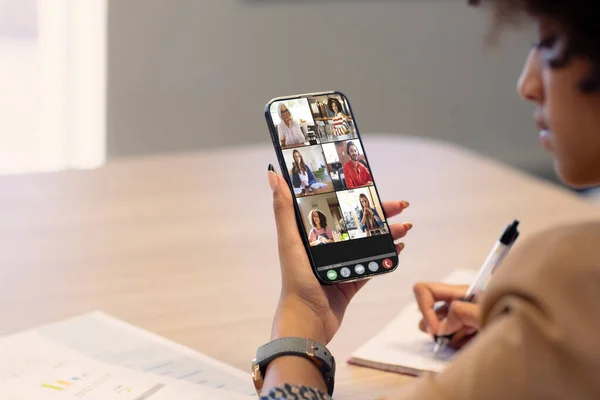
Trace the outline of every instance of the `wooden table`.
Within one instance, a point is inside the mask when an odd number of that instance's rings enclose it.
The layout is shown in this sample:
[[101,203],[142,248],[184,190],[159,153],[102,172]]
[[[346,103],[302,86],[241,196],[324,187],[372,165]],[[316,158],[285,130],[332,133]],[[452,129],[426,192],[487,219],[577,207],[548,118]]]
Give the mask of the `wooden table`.
[[[271,319],[278,297],[279,275],[267,167],[276,157],[271,147],[266,145],[192,154],[119,160],[97,170],[0,178],[0,332],[10,332],[100,309],[247,371],[256,348],[269,339]],[[376,333],[412,298],[411,286],[417,280],[438,280],[457,267],[477,269],[501,229],[515,217],[521,219],[523,236],[556,223],[599,217],[600,208],[568,191],[450,145],[422,139],[366,137],[374,176],[383,199],[407,199],[412,205],[401,218],[416,225],[407,240],[398,272],[371,281],[352,303],[342,327],[330,346],[339,361],[336,399],[368,398],[395,393],[411,378],[347,365],[345,361],[351,352]]]

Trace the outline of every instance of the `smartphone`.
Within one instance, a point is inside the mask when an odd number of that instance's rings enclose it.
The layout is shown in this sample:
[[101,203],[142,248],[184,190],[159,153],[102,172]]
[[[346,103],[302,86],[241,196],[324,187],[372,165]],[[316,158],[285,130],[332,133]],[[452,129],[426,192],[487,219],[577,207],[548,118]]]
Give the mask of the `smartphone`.
[[293,197],[298,227],[315,274],[321,284],[336,284],[360,280],[391,272],[397,268],[398,257],[362,140],[349,101],[343,93],[336,91],[330,91],[273,98],[265,107],[265,115],[282,174],[286,180]]

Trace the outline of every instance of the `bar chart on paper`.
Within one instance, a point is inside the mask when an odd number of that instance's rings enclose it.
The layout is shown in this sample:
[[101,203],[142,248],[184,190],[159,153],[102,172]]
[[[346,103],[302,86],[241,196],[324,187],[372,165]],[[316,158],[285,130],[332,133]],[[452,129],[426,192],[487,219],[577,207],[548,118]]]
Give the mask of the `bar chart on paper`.
[[[39,387],[46,389],[60,392],[69,391],[77,391],[81,386],[86,384],[93,380],[86,374],[84,373],[79,376],[73,376],[68,379],[61,379],[53,381],[50,381],[50,383],[42,383]],[[125,394],[133,392],[134,389],[130,386],[125,384],[117,384],[111,388],[111,391],[118,394]],[[103,380],[108,377],[102,377],[101,380]]]
[[55,381],[51,383],[41,383],[41,387],[52,390],[58,391],[62,391],[71,387],[74,385],[83,381],[88,374],[81,374],[81,376],[74,376],[69,379],[64,380],[60,379]]

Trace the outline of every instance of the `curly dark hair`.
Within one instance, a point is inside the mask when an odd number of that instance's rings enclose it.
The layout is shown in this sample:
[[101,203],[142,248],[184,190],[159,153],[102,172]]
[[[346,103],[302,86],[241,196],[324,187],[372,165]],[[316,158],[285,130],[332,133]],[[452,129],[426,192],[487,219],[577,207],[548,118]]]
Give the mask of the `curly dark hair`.
[[310,221],[311,225],[315,228],[317,227],[314,221],[314,216],[313,218],[314,213],[317,213],[319,217],[319,221],[322,228],[326,228],[327,226],[327,219],[325,215],[319,210],[317,209],[312,209],[310,213]]
[[334,98],[329,98],[328,101],[328,109],[333,113],[335,113],[332,106],[334,102],[337,106],[338,110],[338,112],[342,112],[343,110],[341,103],[338,99]]
[[358,151],[358,148],[355,143],[351,142],[353,141],[348,141],[346,145],[346,154],[349,154],[349,148],[353,146],[357,148]]
[[468,4],[475,5],[482,3],[493,3],[495,10],[494,14],[496,25],[500,25],[511,20],[520,19],[525,16],[546,17],[558,23],[565,32],[566,45],[561,53],[550,62],[551,68],[560,68],[565,66],[575,57],[582,57],[590,61],[594,67],[592,73],[580,83],[579,87],[582,92],[587,93],[600,91],[600,3],[596,0],[468,0]]

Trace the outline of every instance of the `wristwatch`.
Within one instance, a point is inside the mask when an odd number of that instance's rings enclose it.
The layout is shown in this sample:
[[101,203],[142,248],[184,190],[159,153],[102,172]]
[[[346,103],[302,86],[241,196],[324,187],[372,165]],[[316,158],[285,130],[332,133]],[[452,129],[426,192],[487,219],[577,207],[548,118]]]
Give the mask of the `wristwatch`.
[[323,345],[313,340],[309,339],[293,337],[285,337],[270,342],[260,347],[257,351],[256,357],[252,362],[252,376],[255,387],[259,396],[263,386],[263,380],[268,364],[278,357],[292,355],[307,358],[317,366],[323,375],[328,390],[328,394],[332,396],[334,387],[335,365],[335,360],[327,348]]

